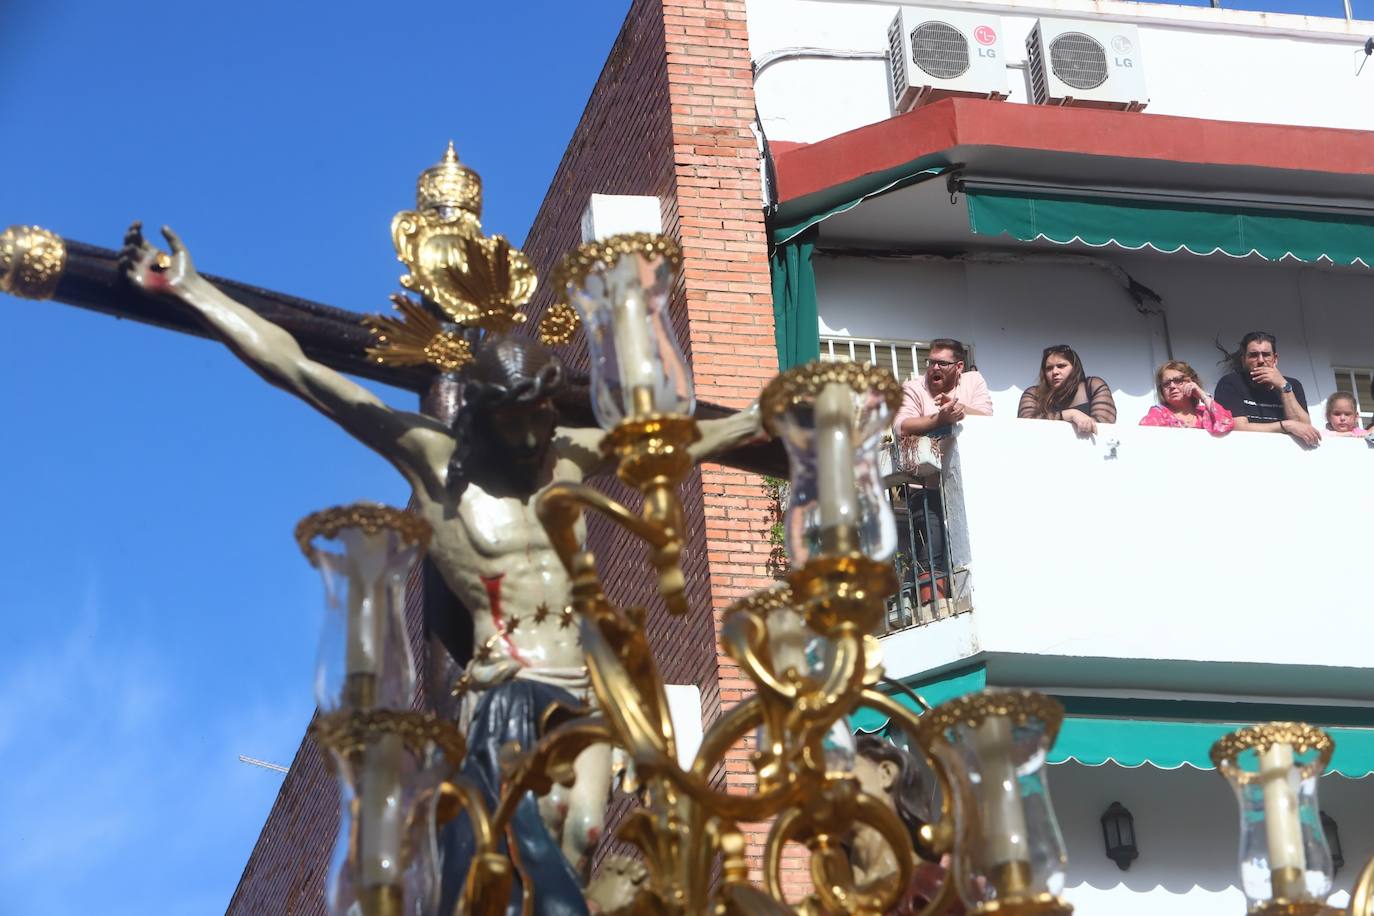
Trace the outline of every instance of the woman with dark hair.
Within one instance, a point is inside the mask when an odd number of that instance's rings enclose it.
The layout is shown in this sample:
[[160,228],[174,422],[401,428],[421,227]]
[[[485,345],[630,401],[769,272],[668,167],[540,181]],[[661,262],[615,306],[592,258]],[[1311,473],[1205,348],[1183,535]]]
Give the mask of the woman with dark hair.
[[1204,429],[1214,436],[1223,436],[1235,426],[1231,412],[1208,395],[1201,385],[1198,373],[1187,362],[1172,360],[1160,366],[1155,375],[1157,393],[1161,403],[1152,407],[1140,422],[1141,426],[1154,426]]
[[1043,351],[1038,383],[1023,393],[1018,408],[1018,418],[1062,420],[1070,423],[1081,437],[1096,434],[1098,423],[1115,423],[1117,414],[1110,387],[1101,377],[1086,376],[1080,357],[1067,345],[1054,345]]

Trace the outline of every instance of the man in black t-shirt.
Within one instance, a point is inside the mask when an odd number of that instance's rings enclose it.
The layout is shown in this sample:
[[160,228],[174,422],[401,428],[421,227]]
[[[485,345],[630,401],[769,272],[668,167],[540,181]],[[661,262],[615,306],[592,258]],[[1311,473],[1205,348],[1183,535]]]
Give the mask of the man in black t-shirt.
[[1306,408],[1305,393],[1299,380],[1282,375],[1277,368],[1278,358],[1275,335],[1257,331],[1246,334],[1241,341],[1238,355],[1239,369],[1226,375],[1218,382],[1214,395],[1216,402],[1227,408],[1235,416],[1235,429],[1259,432],[1286,433],[1304,446],[1315,447],[1320,444],[1321,434],[1311,423]]

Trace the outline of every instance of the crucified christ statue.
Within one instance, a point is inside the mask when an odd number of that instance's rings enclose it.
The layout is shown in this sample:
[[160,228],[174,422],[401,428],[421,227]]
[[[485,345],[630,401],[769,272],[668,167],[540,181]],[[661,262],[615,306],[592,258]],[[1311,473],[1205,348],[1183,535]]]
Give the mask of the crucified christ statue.
[[[428,555],[447,585],[470,614],[475,651],[457,684],[443,685],[465,693],[464,716],[471,763],[488,793],[499,791],[499,750],[511,740],[528,749],[538,737],[537,726],[553,704],[574,705],[589,699],[586,669],[569,603],[570,581],[534,511],[538,495],[553,482],[574,482],[610,469],[599,448],[602,430],[560,426],[552,397],[565,380],[563,364],[551,350],[530,339],[500,336],[482,343],[465,374],[463,403],[452,426],[421,414],[393,409],[361,385],[306,357],[292,335],[225,295],[196,272],[186,248],[170,229],[163,229],[171,255],[146,243],[136,222],[126,236],[123,260],[126,276],[143,290],[175,299],[194,312],[240,359],[270,383],[298,396],[391,463],[411,486],[415,507],[434,529]],[[586,750],[577,760],[572,791],[517,814],[514,826],[521,859],[538,897],[574,877],[569,862],[585,873],[589,851],[601,833],[610,787],[610,749],[603,746]],[[701,439],[690,448],[696,461],[727,450],[761,434],[757,406],[732,416],[700,423]],[[539,828],[540,812],[563,856],[553,862],[531,833]],[[456,894],[445,863],[445,897]],[[546,912],[577,912],[555,906]],[[466,870],[456,872],[459,888]]]

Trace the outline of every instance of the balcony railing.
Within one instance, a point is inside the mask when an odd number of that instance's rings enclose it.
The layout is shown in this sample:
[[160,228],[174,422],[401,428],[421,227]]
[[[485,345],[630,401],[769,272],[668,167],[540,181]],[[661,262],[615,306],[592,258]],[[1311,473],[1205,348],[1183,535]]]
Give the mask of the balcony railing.
[[893,457],[886,476],[889,496],[897,522],[899,546],[893,562],[901,585],[898,592],[889,598],[882,634],[925,625],[972,609],[968,568],[954,564],[949,548],[948,527],[944,513],[938,511],[943,502],[943,484],[940,477],[922,477],[895,472],[895,443],[887,440],[884,447]]

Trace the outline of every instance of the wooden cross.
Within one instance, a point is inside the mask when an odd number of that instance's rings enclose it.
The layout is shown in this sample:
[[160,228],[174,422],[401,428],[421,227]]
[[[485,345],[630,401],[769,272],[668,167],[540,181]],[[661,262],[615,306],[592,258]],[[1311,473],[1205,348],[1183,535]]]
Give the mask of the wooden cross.
[[[62,303],[197,336],[210,336],[190,312],[170,301],[145,293],[124,278],[117,251],[45,235],[55,244],[65,247],[65,257],[51,276],[24,277],[25,246],[34,244],[33,227],[12,227],[0,235],[0,290],[29,298],[49,298]],[[427,412],[434,413],[436,374],[421,369],[386,366],[368,358],[364,350],[373,341],[361,314],[208,274],[201,274],[223,292],[293,335],[309,358],[344,373],[384,383],[419,394]],[[721,463],[744,470],[786,478],[786,460],[778,443],[746,445],[719,457]],[[570,372],[569,381],[555,398],[564,425],[594,427],[587,377]],[[734,412],[712,403],[697,403],[697,419],[716,419]]]

